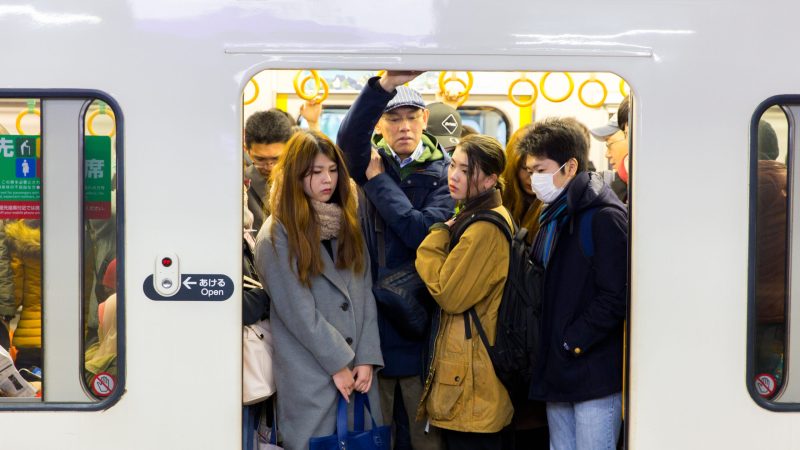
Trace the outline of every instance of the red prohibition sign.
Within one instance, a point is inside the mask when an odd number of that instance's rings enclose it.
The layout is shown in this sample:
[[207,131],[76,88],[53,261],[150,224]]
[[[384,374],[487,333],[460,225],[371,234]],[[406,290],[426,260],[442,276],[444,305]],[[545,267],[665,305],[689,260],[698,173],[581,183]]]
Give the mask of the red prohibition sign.
[[764,398],[770,398],[775,392],[777,386],[777,382],[776,378],[772,375],[767,373],[763,373],[756,376],[755,384],[757,392]]
[[116,384],[116,380],[114,376],[107,372],[101,372],[95,376],[92,380],[91,387],[93,393],[99,397],[106,397],[113,393]]

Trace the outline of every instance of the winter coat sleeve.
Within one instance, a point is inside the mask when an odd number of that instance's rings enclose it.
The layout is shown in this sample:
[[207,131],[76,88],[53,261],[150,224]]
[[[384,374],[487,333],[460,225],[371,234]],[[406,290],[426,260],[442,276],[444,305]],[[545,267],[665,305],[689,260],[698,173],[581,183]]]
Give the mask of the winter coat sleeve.
[[377,311],[376,302],[372,290],[372,279],[368,262],[369,258],[365,248],[365,260],[367,263],[363,275],[355,275],[362,278],[361,283],[365,294],[363,322],[358,342],[359,342],[355,357],[354,365],[371,365],[381,367],[384,365],[382,353],[380,349],[380,339],[377,318]]
[[624,212],[611,208],[606,208],[596,213],[592,226],[592,237],[595,249],[592,264],[592,268],[595,296],[576,319],[565,330],[564,342],[572,349],[579,348],[585,353],[596,343],[604,338],[625,319],[627,307],[627,222]]
[[388,226],[394,231],[407,247],[412,249],[417,248],[426,236],[429,228],[435,223],[445,221],[452,216],[454,209],[454,202],[449,192],[446,179],[440,180],[439,187],[429,192],[421,209],[415,209],[407,196],[389,174],[384,173],[374,177],[363,185],[364,192]]
[[366,84],[341,123],[337,138],[337,144],[343,151],[350,176],[361,186],[368,181],[365,172],[370,160],[372,147],[371,140],[374,129],[381,116],[386,105],[396,95],[396,91],[391,93],[385,92],[378,84],[379,77],[373,77]]
[[[299,282],[296,270],[289,261],[289,248],[285,229],[278,223],[274,239],[259,239],[256,248],[256,265],[272,303],[272,319],[276,316],[285,324],[288,331],[309,351],[324,370],[331,376],[348,365],[354,358],[354,352],[336,328],[325,319],[316,308],[316,301],[310,289]],[[272,221],[267,221],[264,226],[269,228]],[[267,234],[272,231],[268,228],[262,231]]]
[[484,221],[474,223],[467,228],[454,248],[448,253],[450,230],[440,229],[433,230],[418,248],[416,263],[417,271],[435,300],[446,313],[453,314],[462,313],[486,298],[500,285],[504,284],[508,272],[509,248],[507,239],[495,225]]

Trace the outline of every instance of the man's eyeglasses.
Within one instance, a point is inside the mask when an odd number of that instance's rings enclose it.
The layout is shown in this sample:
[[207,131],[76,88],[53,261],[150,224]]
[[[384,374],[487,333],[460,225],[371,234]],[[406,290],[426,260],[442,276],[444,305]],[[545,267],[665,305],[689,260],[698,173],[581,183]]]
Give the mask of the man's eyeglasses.
[[256,157],[251,158],[254,165],[258,167],[267,167],[276,165],[280,157]]

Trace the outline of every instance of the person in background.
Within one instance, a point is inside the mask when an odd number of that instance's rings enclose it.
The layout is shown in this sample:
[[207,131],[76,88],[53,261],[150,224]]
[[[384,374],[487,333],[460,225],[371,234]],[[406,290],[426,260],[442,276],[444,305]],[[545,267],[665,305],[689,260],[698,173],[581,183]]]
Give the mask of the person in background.
[[621,201],[627,204],[628,192],[628,174],[627,170],[629,146],[628,135],[628,123],[630,111],[630,99],[627,95],[622,101],[617,112],[612,116],[607,124],[590,130],[592,136],[606,144],[606,156],[612,171],[603,172],[604,178]]
[[515,223],[528,230],[527,241],[531,243],[539,227],[538,221],[542,204],[536,197],[531,187],[531,177],[533,169],[527,166],[527,156],[519,152],[517,147],[520,140],[534,125],[529,124],[522,127],[513,133],[506,147],[506,153],[507,163],[502,176],[505,188],[502,193],[504,206],[509,210]]
[[323,133],[301,130],[291,138],[271,176],[270,215],[256,237],[256,268],[270,298],[270,320],[273,336],[273,368],[277,391],[277,422],[287,450],[300,450],[308,448],[310,438],[329,435],[335,432],[336,412],[339,394],[349,401],[354,391],[368,394],[376,422],[381,423],[378,383],[374,376],[375,370],[383,366],[375,302],[371,289],[371,279],[366,248],[359,226],[355,186],[351,182],[341,151]]
[[266,202],[269,192],[268,180],[272,170],[283,152],[286,143],[292,135],[292,128],[293,124],[286,113],[278,109],[274,108],[267,111],[256,112],[247,119],[245,126],[245,147],[252,164],[245,169],[245,179],[248,184],[248,207],[254,216],[253,227],[256,231],[261,227],[267,214]]
[[[534,368],[529,398],[546,402],[551,449],[556,450],[615,449],[621,424],[621,400],[623,357],[623,328],[627,307],[627,209],[597,173],[587,171],[588,147],[584,131],[574,119],[549,118],[535,124],[519,143],[519,150],[533,158],[532,187],[538,198],[545,204],[531,254],[534,262],[544,267],[544,283],[542,289],[542,325],[539,357]],[[593,252],[589,255],[583,236],[590,236]]]
[[109,373],[115,377],[117,376],[117,318],[116,311],[117,307],[116,284],[116,258],[108,264],[102,279],[102,300],[98,306],[98,341],[90,345],[85,352],[85,376],[87,383],[91,383],[94,377],[99,374],[105,372]]
[[[490,346],[494,342],[499,308],[508,271],[510,248],[504,232],[494,224],[486,221],[469,221],[471,214],[490,210],[502,215],[513,233],[513,223],[510,214],[502,204],[501,192],[503,183],[500,176],[505,166],[505,151],[496,139],[482,135],[472,135],[463,139],[454,152],[448,172],[449,188],[452,198],[460,203],[459,214],[443,223],[435,223],[417,251],[416,268],[439,306],[438,321],[434,321],[435,343],[431,346],[432,357],[428,375],[432,380],[423,393],[420,408],[421,415],[428,415],[431,425],[441,428],[449,449],[501,449],[503,442],[501,431],[512,422],[513,408],[508,392],[493,370],[488,349],[481,340],[479,328],[484,331]],[[451,248],[451,236],[460,236],[457,242]]]
[[758,127],[758,177],[756,215],[756,254],[757,268],[755,276],[756,312],[756,376],[771,375],[775,380],[775,393],[780,392],[785,380],[784,370],[786,355],[786,301],[787,273],[786,269],[787,243],[787,215],[788,207],[787,184],[787,167],[784,163],[776,161],[779,157],[780,151],[776,133],[768,122],[761,120]]
[[456,109],[442,102],[435,102],[428,105],[429,115],[426,131],[435,137],[439,143],[450,156],[459,142],[462,134],[462,123],[460,114]]
[[[518,145],[522,137],[533,128],[533,124],[527,124],[513,133],[506,146],[506,166],[503,172],[504,188],[502,193],[503,205],[507,208],[516,224],[528,230],[526,241],[530,246],[539,228],[539,219],[542,207],[542,201],[538,200],[531,187],[531,176],[533,171],[531,158],[519,152]],[[547,450],[549,446],[545,406],[544,402],[536,401],[525,398],[512,398],[514,409],[513,428],[515,429],[513,443],[505,447],[511,449],[516,448],[532,450]]]
[[41,248],[41,220],[27,219],[23,220],[7,220],[4,229],[10,257],[13,279],[15,304],[17,308],[21,307],[20,318],[13,336],[12,345],[17,348],[17,357],[15,363],[18,369],[26,368],[35,372],[35,368],[42,368],[42,301],[41,263],[42,259]]
[[[361,206],[361,218],[371,261],[374,282],[380,278],[379,250],[382,245],[385,250],[385,265],[388,270],[413,262],[419,246],[432,224],[445,221],[453,214],[454,204],[447,187],[447,169],[450,158],[434,137],[423,131],[427,125],[429,114],[419,93],[403,85],[418,77],[419,72],[388,71],[380,77],[371,77],[341,123],[337,141],[344,152],[350,174],[363,190],[365,201]],[[437,450],[442,448],[441,436],[435,429],[425,434],[425,423],[415,422],[413,416],[422,394],[423,384],[421,377],[426,337],[407,336],[379,309],[379,323],[381,347],[386,366],[379,375],[384,418],[393,425],[398,436],[405,421],[409,422],[411,442],[415,450]],[[407,420],[395,420],[394,411],[406,410]],[[378,235],[378,222],[384,225],[383,238]],[[403,402],[403,408],[395,408],[395,402]]]

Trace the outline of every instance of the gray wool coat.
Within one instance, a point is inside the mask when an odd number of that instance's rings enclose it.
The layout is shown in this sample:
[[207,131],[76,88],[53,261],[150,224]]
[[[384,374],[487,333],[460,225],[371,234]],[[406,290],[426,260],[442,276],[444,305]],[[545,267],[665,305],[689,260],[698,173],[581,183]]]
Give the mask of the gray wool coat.
[[[256,265],[260,276],[271,299],[270,318],[273,336],[273,369],[277,390],[278,426],[285,450],[307,449],[309,438],[334,434],[338,392],[331,376],[346,366],[352,368],[356,365],[376,365],[371,388],[368,394],[377,423],[381,424],[377,369],[383,366],[378,330],[376,304],[372,293],[368,259],[366,270],[361,275],[347,269],[338,269],[321,243],[319,249],[323,258],[324,273],[311,278],[311,288],[304,287],[298,279],[295,265],[289,263],[289,249],[285,228],[278,221],[274,241],[271,231],[274,218],[268,217],[258,234],[256,245]],[[348,413],[352,424],[352,400]],[[333,239],[333,249],[337,248]]]

